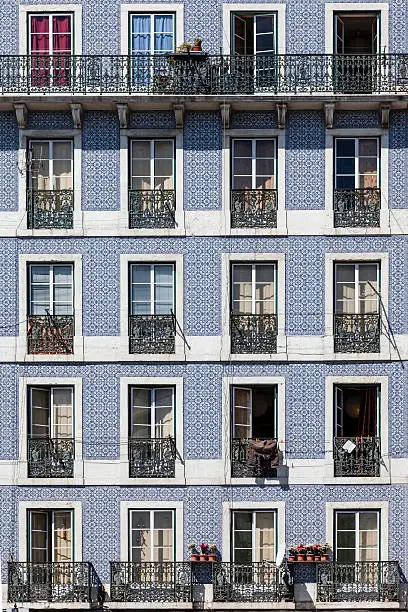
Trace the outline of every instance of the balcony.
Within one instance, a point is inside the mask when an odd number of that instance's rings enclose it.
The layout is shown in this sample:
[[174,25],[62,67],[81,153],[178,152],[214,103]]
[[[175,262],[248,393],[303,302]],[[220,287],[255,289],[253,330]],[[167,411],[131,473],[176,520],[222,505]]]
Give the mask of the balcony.
[[131,190],[128,192],[129,202],[129,228],[152,229],[175,228],[175,207],[176,201],[175,190]]
[[266,189],[264,190],[231,190],[231,228],[277,228],[277,190]]
[[[380,445],[380,438],[376,437],[335,437],[333,443],[334,476],[338,477],[380,477],[381,452]],[[349,442],[349,450],[343,446]],[[354,450],[351,446],[354,445]]]
[[192,594],[191,564],[187,562],[110,562],[110,596],[112,601],[119,602],[192,602]]
[[71,602],[96,603],[102,600],[102,585],[91,563],[85,562],[58,562],[42,563],[20,562],[8,562],[8,602]]
[[154,439],[143,439],[129,438],[129,478],[175,478],[175,456],[176,454],[175,443],[172,438]]
[[278,316],[275,314],[264,314],[260,315],[231,313],[230,331],[231,337],[231,352],[235,354],[264,354],[277,352],[277,336]]
[[68,229],[73,227],[73,211],[74,199],[72,190],[47,191],[45,190],[27,190],[27,227],[30,229]]
[[400,598],[400,591],[401,575],[399,565],[397,561],[379,562],[334,563],[316,564],[317,578],[317,601],[324,602],[398,602]]
[[174,315],[129,315],[129,352],[132,354],[166,354],[175,352],[175,338],[176,332]]
[[74,325],[74,315],[28,315],[27,320],[27,350],[29,354],[73,354]]
[[265,455],[255,452],[251,445],[255,444],[259,444],[259,440],[234,438],[232,441],[231,456],[231,473],[232,477],[241,478],[276,478],[276,468],[279,464],[279,457],[277,441],[270,441],[276,443],[273,446],[272,452]]
[[243,565],[230,562],[214,563],[212,575],[213,589],[213,597],[215,602],[270,602],[293,601],[293,581],[288,569],[285,565],[278,566],[272,562],[264,561],[251,563]]
[[28,478],[72,478],[74,474],[74,440],[61,438],[28,438],[28,448],[27,452],[28,460]]
[[341,353],[380,353],[381,319],[379,313],[370,313],[366,314],[334,314],[334,351]]
[[380,227],[381,190],[378,188],[366,188],[362,189],[334,189],[334,227],[354,227],[358,228],[363,227]]

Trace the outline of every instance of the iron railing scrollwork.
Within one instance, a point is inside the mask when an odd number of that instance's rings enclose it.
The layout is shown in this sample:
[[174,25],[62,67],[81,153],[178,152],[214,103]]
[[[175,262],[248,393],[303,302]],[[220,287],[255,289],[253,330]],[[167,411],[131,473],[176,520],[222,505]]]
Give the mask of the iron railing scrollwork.
[[231,313],[230,331],[231,337],[231,352],[240,354],[277,353],[278,318],[278,314],[241,314]]
[[30,190],[27,190],[27,225],[29,229],[68,229],[73,227],[73,206],[74,199],[72,190]]
[[381,197],[381,192],[380,188],[364,188],[360,189],[334,189],[334,227],[380,227],[380,221]]
[[401,579],[398,561],[373,561],[371,562],[337,563],[316,563],[317,601],[324,602],[360,602],[369,601],[385,602],[400,601],[400,587]]
[[28,478],[71,478],[74,474],[74,452],[75,448],[73,439],[63,438],[50,438],[28,437]]
[[102,585],[91,563],[85,562],[53,562],[45,563],[23,562],[8,562],[8,602],[39,602],[43,601],[54,602],[82,602],[95,603],[102,600]]
[[[334,437],[333,443],[334,475],[340,477],[352,477],[357,476],[376,477],[380,476],[381,452],[380,441],[380,437]],[[349,441],[354,445],[354,449],[349,451],[343,447]]]
[[169,437],[167,438],[144,439],[130,438],[128,442],[129,446],[129,476],[132,478],[175,478],[175,469],[176,449],[174,440]]
[[212,564],[212,575],[214,602],[270,602],[293,601],[293,579],[287,565],[277,566],[275,562],[264,561],[245,564],[240,564],[232,562],[216,562]]
[[237,190],[235,189],[231,191],[231,228],[275,228],[277,225],[277,190],[272,189],[254,190]]
[[148,229],[175,228],[175,207],[176,203],[175,190],[168,189],[164,190],[129,190],[128,194],[129,200],[129,228],[135,228]]
[[381,325],[381,319],[380,314],[376,313],[358,314],[336,314],[334,316],[334,351],[342,353],[380,353]]
[[231,457],[231,476],[240,478],[249,477],[267,478],[276,477],[276,467],[271,467],[270,462],[264,460],[258,457],[253,466],[248,464],[248,454],[252,439],[232,438]]
[[110,596],[112,601],[121,602],[192,602],[192,589],[191,566],[190,562],[168,562],[110,562]]
[[167,315],[129,315],[129,352],[132,354],[144,354],[175,353],[175,347],[176,324],[174,315],[171,314]]
[[27,320],[27,350],[29,354],[73,354],[74,327],[74,315],[28,315]]

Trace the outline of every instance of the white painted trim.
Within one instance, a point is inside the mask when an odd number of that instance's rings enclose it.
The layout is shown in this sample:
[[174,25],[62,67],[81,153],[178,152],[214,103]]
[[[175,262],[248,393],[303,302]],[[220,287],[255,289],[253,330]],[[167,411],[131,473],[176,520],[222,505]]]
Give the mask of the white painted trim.
[[[264,263],[268,262],[276,264],[278,330],[277,347],[277,354],[286,352],[285,323],[285,253],[222,253],[221,288],[222,298],[221,302],[222,312],[222,359],[231,360],[243,360],[248,361],[265,359],[267,355],[255,354],[236,355],[231,353],[230,326],[231,286],[231,264],[236,262],[249,263]],[[272,357],[268,353],[268,358]]]
[[277,511],[277,535],[276,558],[278,565],[282,559],[285,553],[285,502],[281,501],[277,501],[263,502],[246,500],[238,502],[223,502],[222,507],[222,559],[225,563],[231,560],[231,517],[232,511],[240,510],[251,511],[263,510],[264,511]]
[[381,501],[376,502],[356,501],[354,502],[326,502],[326,542],[330,544],[333,548],[334,542],[334,512],[340,510],[380,510],[380,543],[381,561],[387,561],[389,552],[388,547],[389,512],[389,502]]
[[73,510],[73,539],[74,561],[78,562],[82,562],[82,530],[83,526],[82,519],[82,502],[64,501],[45,501],[29,501],[19,502],[19,524],[18,528],[19,540],[18,556],[19,561],[27,561],[27,511],[39,509],[50,510]]
[[183,561],[184,539],[184,502],[180,501],[157,501],[148,500],[144,501],[120,501],[120,561],[129,561],[129,549],[128,545],[129,539],[129,510],[175,510],[175,530],[176,534],[175,541],[175,561]]
[[72,361],[78,358],[83,353],[82,330],[82,255],[76,254],[19,254],[19,321],[22,322],[19,327],[19,334],[16,359],[20,358],[23,361],[54,361],[57,355],[32,355],[27,353],[27,327],[26,323],[27,315],[27,302],[28,298],[27,293],[28,289],[27,266],[32,263],[42,263],[46,264],[59,263],[72,263],[74,276],[74,350],[72,355],[62,355],[63,361]]
[[176,25],[176,30],[175,34],[176,38],[175,43],[175,47],[181,44],[184,40],[184,4],[178,3],[141,3],[128,4],[120,4],[120,15],[121,29],[120,33],[121,39],[121,55],[129,55],[129,16],[130,14],[139,12],[146,13],[164,12],[175,13]]
[[28,52],[28,42],[27,38],[28,28],[28,14],[33,13],[73,13],[74,55],[82,55],[82,5],[78,4],[29,4],[19,6],[19,55],[26,55]]
[[239,12],[247,11],[251,13],[262,12],[277,12],[278,29],[277,33],[278,43],[278,54],[286,54],[286,5],[282,3],[269,3],[265,4],[259,3],[253,3],[244,2],[242,3],[229,3],[223,4],[223,11],[222,15],[223,23],[223,49],[222,53],[225,55],[231,55],[231,13],[234,12],[241,11]]
[[363,2],[359,3],[353,2],[340,2],[336,3],[325,3],[325,54],[333,54],[334,48],[334,43],[333,39],[334,33],[334,12],[380,12],[380,29],[381,51],[385,49],[385,53],[390,53],[388,36],[389,30],[389,4],[382,2]]

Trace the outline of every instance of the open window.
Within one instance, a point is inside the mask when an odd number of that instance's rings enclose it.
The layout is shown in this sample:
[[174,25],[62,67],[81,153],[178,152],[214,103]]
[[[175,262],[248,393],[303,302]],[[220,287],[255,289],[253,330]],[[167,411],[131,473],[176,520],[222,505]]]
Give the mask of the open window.
[[277,47],[277,17],[276,13],[257,13],[237,12],[232,14],[233,50],[233,55],[247,55],[270,54],[275,54]]
[[380,40],[379,36],[380,28],[380,14],[377,12],[338,12],[334,16],[335,54],[350,54],[357,55],[376,54],[380,52]]
[[28,513],[28,523],[29,527],[28,536],[28,547],[29,561],[33,563],[53,563],[73,561],[73,545],[72,534],[73,510],[30,510]]

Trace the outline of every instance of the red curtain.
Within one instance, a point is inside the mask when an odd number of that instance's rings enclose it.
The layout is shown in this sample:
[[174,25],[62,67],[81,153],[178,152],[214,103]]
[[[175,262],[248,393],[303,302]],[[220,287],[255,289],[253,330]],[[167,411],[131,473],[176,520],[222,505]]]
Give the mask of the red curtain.
[[55,54],[62,53],[71,53],[71,17],[68,15],[53,16],[53,49]]
[[38,54],[42,54],[49,53],[50,48],[49,29],[49,21],[48,16],[43,16],[31,16],[31,49],[32,53]]

